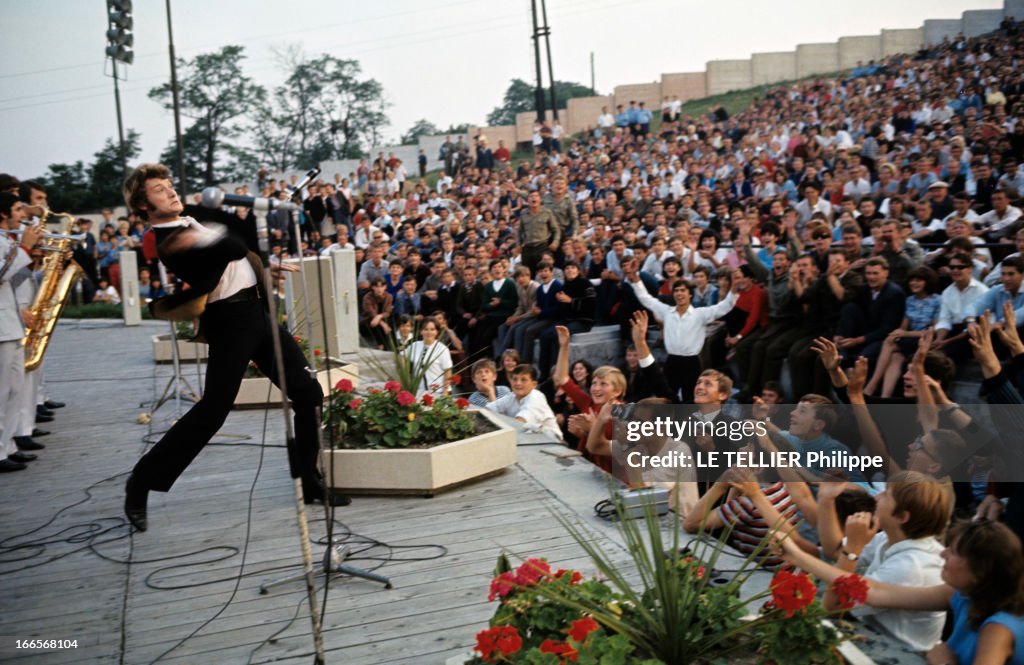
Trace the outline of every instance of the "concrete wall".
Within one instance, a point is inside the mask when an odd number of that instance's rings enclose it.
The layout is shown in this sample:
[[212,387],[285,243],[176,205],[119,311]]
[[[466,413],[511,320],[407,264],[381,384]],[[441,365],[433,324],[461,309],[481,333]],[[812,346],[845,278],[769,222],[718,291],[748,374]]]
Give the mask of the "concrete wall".
[[[531,143],[533,132],[533,125],[537,115],[535,111],[521,112],[516,115],[515,133],[517,143]],[[550,120],[552,117],[550,111],[546,111],[545,115],[545,119]]]
[[946,37],[951,39],[955,37],[963,31],[963,20],[959,19],[928,19],[924,21],[924,40],[926,45],[932,45],[942,43]]
[[923,28],[917,28],[913,29],[883,29],[881,32],[881,44],[882,56],[884,57],[901,53],[912,54],[919,50],[924,45],[924,32]]
[[482,133],[487,139],[487,145],[493,150],[497,150],[499,146],[499,141],[504,141],[505,145],[510,151],[514,151],[516,146],[516,136],[515,127],[511,126],[488,126],[486,127],[470,128],[470,135],[475,136]]
[[737,90],[742,90],[753,86],[750,60],[716,60],[707,62],[707,89],[708,95],[715,95]]
[[699,99],[707,96],[707,72],[691,72],[689,73],[671,73],[662,75],[661,84],[662,96],[672,96],[677,95],[681,101],[685,102],[694,99]]
[[796,49],[796,62],[797,78],[803,78],[817,74],[825,74],[838,71],[839,67],[838,45],[834,43],[809,43],[798,45]]
[[614,100],[613,96],[591,96],[568,99],[566,111],[560,113],[561,122],[563,127],[568,133],[573,134],[595,126],[602,107],[607,107],[609,113],[614,114],[615,110]]
[[[428,171],[443,167],[443,161],[438,160],[440,148],[443,144],[448,136],[446,133],[441,135],[423,136],[419,137],[418,147],[423,149],[428,159],[427,167]],[[467,132],[461,135],[466,144],[472,146],[471,137],[476,134]],[[407,162],[406,169],[411,173],[418,173],[418,163],[414,162],[411,167]],[[457,143],[461,134],[451,134],[453,144]]]
[[849,69],[855,67],[859,61],[866,65],[872,60],[879,60],[881,56],[881,35],[866,35],[864,36],[857,36],[839,37],[838,44],[839,69]]
[[998,29],[999,25],[1003,18],[1003,9],[992,9],[990,10],[970,10],[963,12],[963,31],[965,36],[969,38],[979,36]]
[[754,53],[751,58],[751,72],[753,86],[778,82],[795,80],[797,76],[797,61],[795,52],[772,52],[770,53]]
[[660,112],[662,96],[660,82],[656,82],[621,85],[615,87],[614,94],[615,105],[621,104],[627,108],[630,101],[645,102],[645,108],[656,114]]

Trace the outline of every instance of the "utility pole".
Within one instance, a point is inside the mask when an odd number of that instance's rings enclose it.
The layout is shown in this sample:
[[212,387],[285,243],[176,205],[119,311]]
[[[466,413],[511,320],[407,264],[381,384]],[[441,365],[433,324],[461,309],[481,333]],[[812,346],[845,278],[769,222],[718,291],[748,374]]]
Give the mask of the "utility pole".
[[592,50],[590,53],[590,59],[591,81],[591,89],[595,95],[596,93],[595,76],[594,57],[594,53]]
[[535,105],[537,113],[537,121],[543,123],[545,120],[545,107],[544,92],[543,88],[539,37],[540,33],[537,17],[537,0],[531,0],[531,7],[533,31],[533,36],[535,59],[536,80],[535,97]]
[[550,28],[548,25],[546,13],[546,0],[541,0],[542,17],[544,24],[542,30],[545,41],[548,66],[549,79],[551,86],[550,90],[551,104],[554,119],[558,121],[558,109],[555,82],[553,71],[550,42]]
[[187,200],[188,194],[188,186],[185,168],[184,151],[181,129],[179,89],[176,73],[176,62],[172,26],[170,0],[166,0],[165,4],[166,8],[169,45],[169,51],[173,108],[177,154],[179,182],[179,186],[182,200]]

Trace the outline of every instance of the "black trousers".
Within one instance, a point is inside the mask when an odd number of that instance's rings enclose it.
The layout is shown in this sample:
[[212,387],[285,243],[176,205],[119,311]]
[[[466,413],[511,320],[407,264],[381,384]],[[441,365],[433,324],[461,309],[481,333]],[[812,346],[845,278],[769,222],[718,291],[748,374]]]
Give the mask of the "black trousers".
[[[278,386],[279,373],[275,365],[269,316],[260,300],[210,305],[202,315],[201,327],[210,345],[204,396],[137,463],[133,472],[136,483],[145,489],[167,492],[223,424],[232,406],[250,359]],[[281,339],[287,388],[294,416],[296,442],[287,449],[292,477],[302,477],[305,492],[320,495],[320,475],[316,465],[319,449],[316,408],[323,401],[323,392],[319,384],[308,372],[306,359],[291,334],[281,327]]]
[[688,356],[668,355],[664,368],[664,372],[674,398],[681,393],[681,402],[686,403],[692,403],[695,384],[701,372],[701,362],[699,356]]

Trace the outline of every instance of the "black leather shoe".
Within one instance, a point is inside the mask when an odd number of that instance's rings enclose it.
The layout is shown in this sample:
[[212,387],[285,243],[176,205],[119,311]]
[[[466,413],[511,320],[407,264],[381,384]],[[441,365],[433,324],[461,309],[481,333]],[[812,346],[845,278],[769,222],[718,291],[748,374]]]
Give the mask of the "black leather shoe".
[[[330,505],[335,507],[346,506],[352,503],[352,498],[329,489],[328,498]],[[303,494],[304,504],[309,505],[315,503],[323,503],[324,499],[323,491],[319,489],[312,491],[308,491],[304,490]]]
[[51,422],[54,420],[53,416],[43,416],[37,414],[35,419],[35,423],[46,423]]
[[57,409],[62,408],[66,406],[65,402],[56,401],[52,400],[47,400],[42,404],[48,409]]
[[36,410],[36,415],[39,416],[54,417],[54,412],[41,405],[37,405]]
[[44,445],[35,441],[29,436],[17,436],[13,438],[18,449],[22,451],[37,450],[45,449]]
[[37,455],[20,451],[18,451],[8,457],[8,459],[18,463],[24,463],[33,461],[37,459]]
[[31,437],[41,437],[45,436],[50,435],[51,432],[46,430],[42,430],[38,428],[34,428],[32,432]]
[[14,461],[8,458],[4,459],[0,459],[0,472],[10,472],[22,470],[27,468],[26,464]]
[[126,493],[124,510],[129,521],[139,532],[145,532],[148,526],[147,521],[147,506],[148,490],[138,487],[134,480],[134,476],[130,475],[126,485]]

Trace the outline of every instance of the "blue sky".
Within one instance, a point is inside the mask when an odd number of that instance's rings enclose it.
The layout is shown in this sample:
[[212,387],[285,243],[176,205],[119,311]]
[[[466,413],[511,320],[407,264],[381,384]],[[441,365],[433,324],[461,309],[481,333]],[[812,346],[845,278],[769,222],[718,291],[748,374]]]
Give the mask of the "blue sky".
[[[385,138],[395,139],[420,117],[444,127],[453,122],[483,123],[488,112],[499,103],[510,78],[533,79],[529,1],[460,0],[355,2],[351,0],[307,0],[295,3],[261,0],[171,0],[177,56],[186,58],[230,44],[242,44],[247,51],[246,73],[271,89],[284,78],[277,54],[295,44],[311,55],[325,52],[360,61],[366,74],[380,81],[391,104]],[[597,89],[608,94],[615,85],[657,80],[663,72],[702,71],[707,60],[749,57],[752,52],[792,50],[797,43],[832,41],[843,35],[877,34],[880,29],[919,27],[925,18],[957,18],[963,10],[1000,7],[999,0],[861,0],[841,3],[795,0],[771,4],[742,0],[668,2],[652,0],[547,0],[555,74],[558,79],[590,83],[590,51],[595,52]],[[0,170],[26,178],[43,174],[50,163],[86,160],[117,132],[111,79],[104,76],[106,8],[104,0],[0,0],[0,17],[5,53],[0,62],[0,78],[7,93],[0,105]],[[163,0],[134,0],[136,58],[121,89],[125,125],[142,133],[143,159],[155,159],[173,137],[173,118],[147,97],[147,91],[169,78],[166,14]]]

